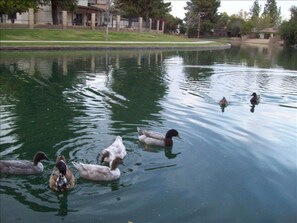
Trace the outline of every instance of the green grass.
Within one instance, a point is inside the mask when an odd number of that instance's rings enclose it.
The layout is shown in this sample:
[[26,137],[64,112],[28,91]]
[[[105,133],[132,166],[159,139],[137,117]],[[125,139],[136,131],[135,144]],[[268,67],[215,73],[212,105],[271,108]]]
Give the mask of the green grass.
[[[30,30],[28,29],[1,29],[0,36],[0,40],[50,40],[73,41],[105,41],[105,30],[94,30],[96,31],[88,30],[59,30],[37,29]],[[108,41],[190,41],[187,39],[176,36],[163,34],[146,33],[130,32],[118,32],[110,31],[108,37]]]
[[[98,47],[102,46],[106,47],[110,46],[125,47],[176,47],[174,46],[183,47],[199,47],[193,41],[197,43],[197,39],[189,39],[174,35],[151,33],[145,32],[141,33],[137,32],[121,32],[109,31],[108,39],[109,43],[69,43],[61,42],[52,43],[48,42],[40,43],[27,43],[19,42],[17,43],[1,42],[1,47],[43,47],[47,46],[51,47],[55,46],[57,47],[70,46],[74,47],[78,46],[87,47]],[[1,29],[0,32],[0,40],[33,41],[106,41],[106,36],[105,29],[96,30],[76,29],[61,30],[53,29]],[[117,41],[125,41],[130,42],[134,41],[147,42],[170,42],[170,44],[166,43],[141,43],[127,44],[111,43]],[[215,42],[202,45],[204,46],[219,46],[224,44],[217,41]],[[175,42],[186,42],[186,44],[180,44]]]

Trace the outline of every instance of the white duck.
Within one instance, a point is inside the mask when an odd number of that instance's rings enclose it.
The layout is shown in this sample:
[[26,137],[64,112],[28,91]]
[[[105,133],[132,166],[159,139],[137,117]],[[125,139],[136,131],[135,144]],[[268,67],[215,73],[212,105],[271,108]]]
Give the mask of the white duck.
[[168,130],[165,136],[163,134],[156,132],[150,131],[137,127],[139,141],[144,143],[148,145],[161,146],[172,146],[173,144],[173,142],[172,137],[176,137],[180,138],[179,135],[178,131],[174,129],[170,129],[169,132]]
[[119,164],[122,163],[122,159],[118,157],[117,157],[110,162],[110,167],[100,165],[90,164],[86,164],[74,162],[72,162],[74,166],[79,172],[79,174],[82,178],[95,181],[111,181],[120,178],[121,173],[118,167]]
[[124,158],[127,154],[125,146],[123,143],[122,138],[121,136],[117,136],[115,140],[110,146],[103,150],[101,154],[101,158],[100,163],[106,162],[108,163],[117,157],[124,159]]
[[0,171],[1,173],[25,175],[36,174],[42,173],[44,168],[42,162],[41,164],[41,160],[49,160],[45,153],[43,152],[37,152],[34,157],[32,162],[28,160],[1,160],[0,163]]

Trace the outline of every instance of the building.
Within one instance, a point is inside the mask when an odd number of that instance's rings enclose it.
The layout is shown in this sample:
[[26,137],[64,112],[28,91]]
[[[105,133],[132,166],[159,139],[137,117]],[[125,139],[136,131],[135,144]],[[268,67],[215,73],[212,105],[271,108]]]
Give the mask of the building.
[[[109,7],[109,0],[79,0],[76,9],[72,12],[67,11],[67,20],[68,26],[78,26],[76,25],[85,26],[89,26],[91,23],[91,14],[94,13],[96,14],[96,26],[103,26],[106,24],[105,17],[107,11]],[[34,24],[39,25],[52,25],[52,11],[50,5],[40,6],[40,9],[34,13]],[[28,12],[23,13],[17,13],[14,17],[14,23],[19,24],[28,24]],[[11,23],[11,16],[3,15],[1,23]],[[59,24],[63,23],[62,22],[62,9],[60,9],[58,14]]]

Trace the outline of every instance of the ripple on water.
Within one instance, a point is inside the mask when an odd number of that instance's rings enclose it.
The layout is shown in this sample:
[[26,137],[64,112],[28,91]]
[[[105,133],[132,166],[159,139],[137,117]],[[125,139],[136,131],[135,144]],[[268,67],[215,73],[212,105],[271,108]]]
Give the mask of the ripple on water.
[[266,69],[250,67],[234,66],[226,65],[204,66],[196,65],[198,66],[185,66],[194,69],[213,69],[214,74],[207,78],[203,79],[186,81],[182,84],[181,89],[190,90],[196,92],[197,96],[204,98],[206,101],[214,103],[219,101],[224,95],[233,104],[240,104],[244,103],[249,99],[252,92],[258,92],[261,96],[261,103],[276,104],[289,104],[297,101],[295,86],[297,85],[297,72],[295,71],[279,69]]

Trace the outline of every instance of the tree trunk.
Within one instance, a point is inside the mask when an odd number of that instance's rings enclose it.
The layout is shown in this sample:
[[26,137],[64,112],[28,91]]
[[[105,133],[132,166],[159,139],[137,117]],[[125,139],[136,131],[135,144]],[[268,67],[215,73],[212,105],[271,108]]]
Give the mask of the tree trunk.
[[58,25],[58,2],[57,0],[51,0],[52,16],[53,25]]

